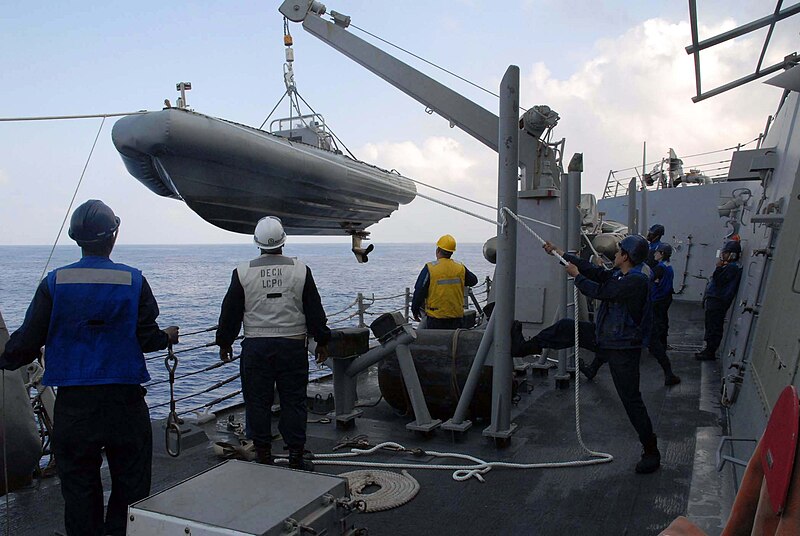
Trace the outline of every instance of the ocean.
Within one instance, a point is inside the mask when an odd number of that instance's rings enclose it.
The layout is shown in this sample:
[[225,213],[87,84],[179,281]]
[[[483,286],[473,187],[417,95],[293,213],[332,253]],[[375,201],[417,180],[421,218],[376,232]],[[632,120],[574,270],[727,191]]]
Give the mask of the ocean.
[[[159,326],[179,325],[183,334],[210,328],[216,324],[222,300],[230,282],[232,271],[239,262],[258,256],[258,250],[251,244],[235,245],[118,245],[112,255],[112,260],[141,269],[152,289],[160,307]],[[294,244],[288,243],[284,253],[302,260],[311,269],[332,328],[351,327],[359,324],[354,303],[360,291],[366,304],[371,304],[363,316],[367,325],[380,313],[403,309],[406,287],[412,289],[423,263],[434,259],[435,246],[431,244],[381,244],[370,254],[368,263],[358,264],[347,244]],[[218,362],[218,348],[214,346],[186,351],[213,342],[214,332],[181,337],[181,343],[174,348],[180,360],[176,371],[175,398],[190,397],[177,403],[178,413],[186,411],[240,389],[238,378],[208,393],[199,393],[211,385],[233,377],[238,373],[238,364],[230,364],[202,373],[192,374]],[[50,246],[0,246],[0,309],[10,332],[20,326],[40,278],[50,250]],[[147,355],[149,372],[152,377],[147,396],[153,418],[164,417],[168,411],[169,389],[162,351]],[[460,244],[454,258],[464,263],[479,278],[479,284],[493,275],[493,266],[482,256],[482,244]],[[80,250],[75,244],[56,247],[48,270],[74,262],[80,258]],[[326,368],[318,369],[312,360],[310,367],[312,379],[330,374]],[[241,401],[239,395],[222,402],[222,406]],[[485,301],[483,285],[475,291],[480,301]],[[234,350],[238,356],[238,343]]]

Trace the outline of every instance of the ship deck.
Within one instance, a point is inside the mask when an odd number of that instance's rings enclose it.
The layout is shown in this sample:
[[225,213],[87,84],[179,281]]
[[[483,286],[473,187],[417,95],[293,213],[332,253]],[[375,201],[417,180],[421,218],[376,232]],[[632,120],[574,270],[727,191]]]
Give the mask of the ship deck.
[[[614,454],[614,462],[583,467],[517,470],[496,468],[485,475],[485,481],[454,481],[449,470],[410,470],[421,486],[418,495],[407,504],[392,510],[356,515],[356,526],[367,528],[371,534],[411,535],[416,534],[604,534],[656,535],[678,515],[687,515],[710,535],[720,534],[734,495],[733,476],[726,470],[718,474],[714,467],[714,452],[724,431],[718,402],[719,362],[696,362],[692,353],[702,344],[702,311],[698,305],[674,302],[671,311],[671,357],[675,371],[682,379],[681,385],[665,388],[661,369],[652,357],[642,356],[641,389],[659,440],[662,468],[652,475],[635,475],[633,468],[640,455],[640,445],[617,396],[607,366],[591,382],[581,379],[581,423],[584,441],[589,448]],[[329,452],[343,437],[365,434],[371,444],[394,440],[408,447],[471,454],[482,459],[526,463],[585,459],[575,436],[574,389],[556,389],[553,377],[528,371],[527,380],[532,392],[523,394],[513,411],[513,420],[519,427],[507,448],[498,448],[480,433],[489,423],[477,423],[461,438],[439,429],[427,438],[404,429],[409,417],[400,417],[384,402],[365,410],[352,430],[340,430],[332,423],[310,423],[308,448],[316,452]],[[63,506],[57,478],[49,478],[9,495],[9,516],[1,505],[0,524],[10,523],[10,533],[19,536],[50,534],[63,530]],[[163,435],[154,436],[153,489],[155,493],[218,463],[209,444],[187,450],[174,460],[163,453]],[[369,457],[374,461],[409,463],[442,463],[436,458],[388,452]],[[358,389],[363,400],[379,397],[374,378]],[[317,472],[336,473],[351,471],[353,467],[317,466]],[[207,433],[217,439],[227,439],[214,422],[205,425]],[[107,499],[110,484],[105,466],[103,472]],[[241,408],[229,410],[242,422]],[[313,388],[322,390],[331,388],[323,384]],[[223,423],[228,414],[217,415]]]

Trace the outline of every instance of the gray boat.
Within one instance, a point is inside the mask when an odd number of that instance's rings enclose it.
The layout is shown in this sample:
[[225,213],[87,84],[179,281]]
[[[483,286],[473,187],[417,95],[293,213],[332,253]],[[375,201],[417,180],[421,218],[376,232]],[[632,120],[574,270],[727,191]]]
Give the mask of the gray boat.
[[333,150],[330,136],[321,117],[312,116],[289,119],[275,134],[194,112],[184,108],[169,108],[162,111],[124,117],[113,126],[112,139],[129,172],[152,191],[161,196],[182,200],[202,218],[220,228],[239,233],[252,233],[256,223],[265,213],[280,217],[288,234],[315,235],[351,235],[359,233],[414,199],[416,192],[414,182],[400,175],[353,159]]

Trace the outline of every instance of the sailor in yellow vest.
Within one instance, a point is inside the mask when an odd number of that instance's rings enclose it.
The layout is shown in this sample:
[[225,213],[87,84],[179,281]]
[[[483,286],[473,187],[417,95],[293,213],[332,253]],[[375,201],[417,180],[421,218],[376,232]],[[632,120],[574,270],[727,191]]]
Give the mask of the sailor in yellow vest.
[[414,319],[420,322],[421,312],[423,308],[427,319],[424,327],[428,329],[455,329],[463,327],[464,301],[464,286],[472,287],[478,283],[477,277],[462,264],[450,258],[456,249],[456,242],[453,236],[446,234],[438,239],[436,251],[436,260],[426,264],[421,271],[416,282],[411,309]]

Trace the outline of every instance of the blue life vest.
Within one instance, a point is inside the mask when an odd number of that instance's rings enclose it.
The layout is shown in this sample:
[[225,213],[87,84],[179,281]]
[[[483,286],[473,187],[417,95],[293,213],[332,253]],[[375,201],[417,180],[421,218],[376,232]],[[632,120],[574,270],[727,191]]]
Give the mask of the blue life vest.
[[625,349],[648,347],[652,321],[652,309],[650,299],[650,286],[649,277],[642,272],[643,264],[639,264],[624,275],[617,269],[613,275],[614,278],[631,277],[641,278],[647,282],[646,289],[641,298],[641,307],[640,318],[634,318],[627,302],[602,300],[598,309],[596,324],[596,340],[598,348],[609,349]]
[[674,272],[671,266],[663,261],[658,261],[658,265],[664,268],[662,279],[658,282],[655,282],[654,278],[655,274],[655,270],[652,275],[653,281],[650,298],[653,302],[666,299],[669,296],[674,292],[673,286],[674,276]]
[[122,264],[118,264],[105,257],[84,257],[78,262],[55,270],[48,274],[47,283],[52,299],[52,309],[46,344],[44,385],[56,386],[99,385],[106,384],[142,384],[150,379],[136,333],[142,278],[141,271]]

